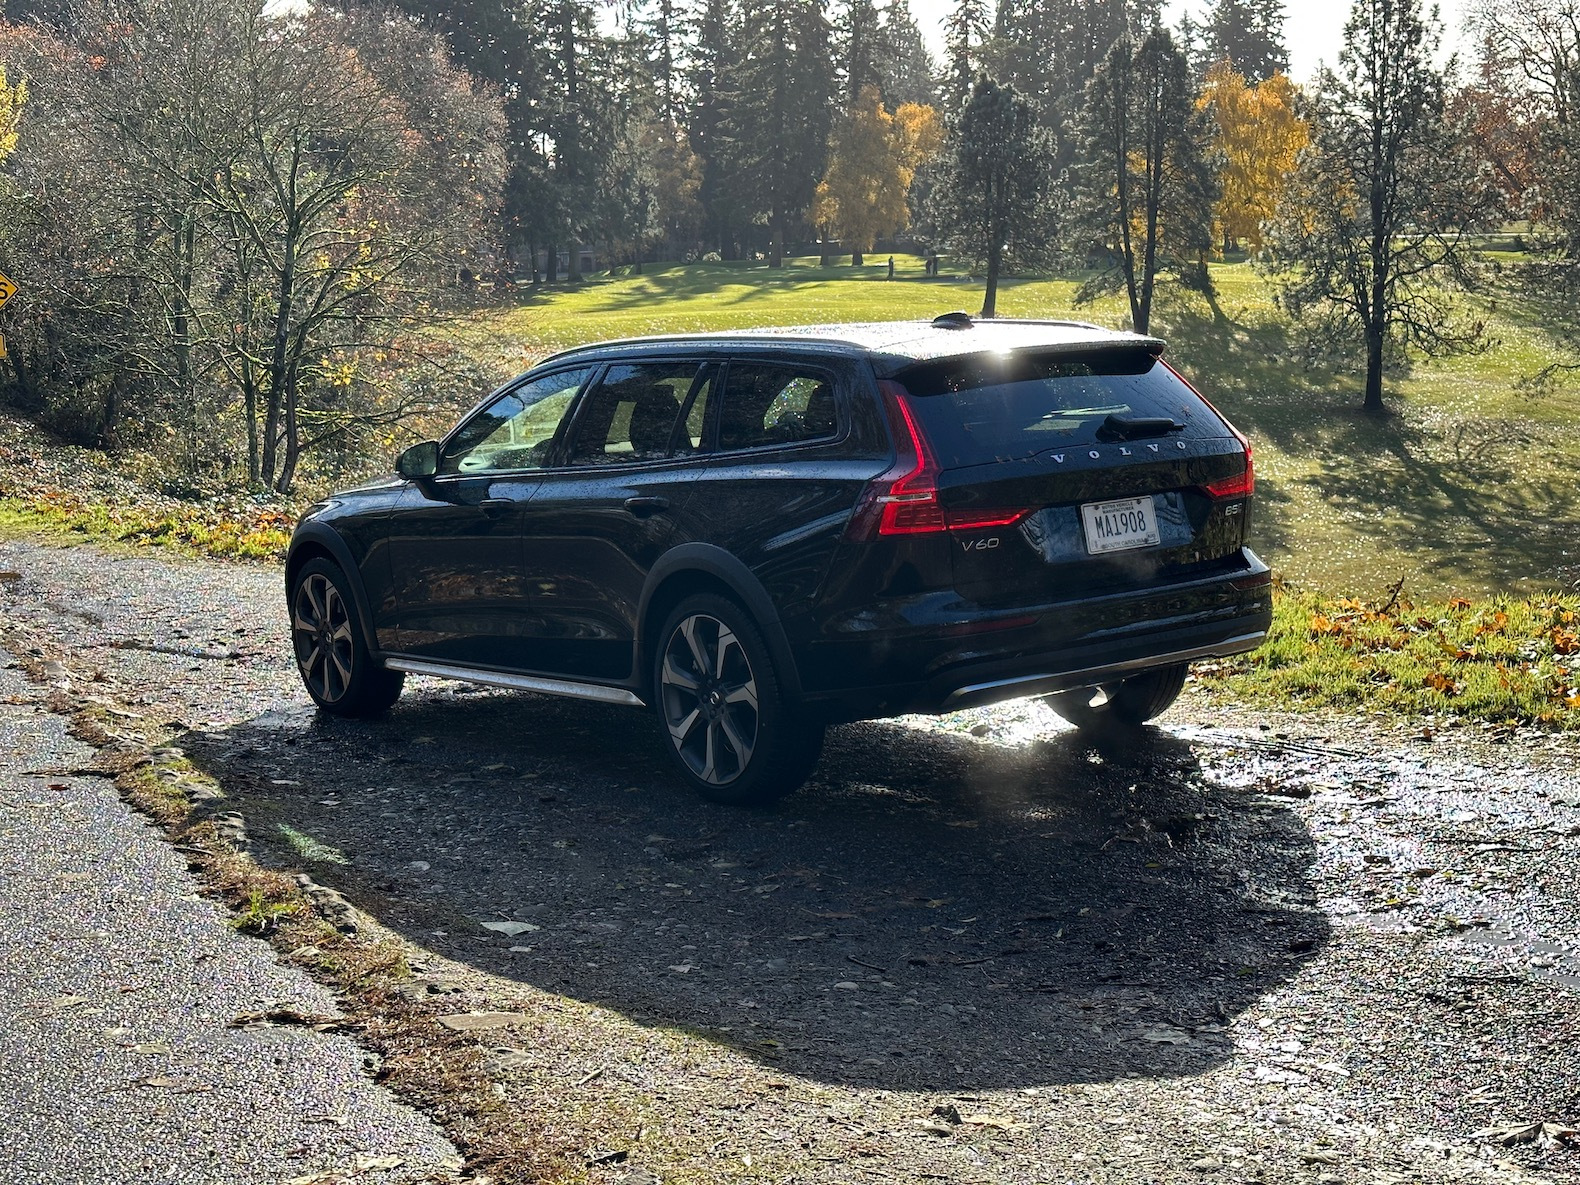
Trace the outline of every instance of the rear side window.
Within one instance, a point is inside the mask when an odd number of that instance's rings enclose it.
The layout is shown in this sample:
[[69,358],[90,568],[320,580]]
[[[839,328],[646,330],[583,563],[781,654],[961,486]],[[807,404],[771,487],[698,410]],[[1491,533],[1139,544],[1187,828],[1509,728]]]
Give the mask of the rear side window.
[[587,396],[578,420],[570,458],[571,464],[616,464],[665,458],[677,451],[692,451],[683,417],[699,370],[696,362],[611,365],[599,385]]
[[1218,417],[1160,361],[1144,351],[1128,350],[1078,355],[996,354],[964,357],[913,367],[896,376],[909,394],[941,468],[950,468],[1025,457],[1057,448],[1125,438],[1114,430],[1126,421],[1172,421],[1179,429],[1153,424],[1148,438],[1218,436],[1228,434]]
[[728,368],[719,421],[719,447],[722,451],[790,444],[832,437],[838,431],[833,379],[827,373],[779,364],[732,361]]

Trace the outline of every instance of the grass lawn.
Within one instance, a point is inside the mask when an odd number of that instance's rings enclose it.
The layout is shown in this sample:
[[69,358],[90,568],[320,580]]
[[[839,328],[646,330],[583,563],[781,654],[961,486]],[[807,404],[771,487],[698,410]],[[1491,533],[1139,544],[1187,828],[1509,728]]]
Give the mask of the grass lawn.
[[[1481,355],[1420,363],[1388,380],[1392,416],[1381,420],[1358,413],[1362,375],[1353,369],[1305,365],[1300,335],[1274,305],[1272,287],[1247,264],[1214,265],[1215,299],[1167,291],[1154,315],[1153,331],[1170,340],[1169,359],[1254,440],[1257,462],[1256,546],[1287,579],[1347,596],[1372,597],[1404,576],[1407,593],[1421,598],[1570,588],[1580,575],[1580,386],[1531,395],[1518,382],[1559,357],[1559,344],[1545,326],[1550,311],[1505,293],[1476,312],[1488,321],[1495,345]],[[798,259],[781,269],[735,264],[650,266],[642,276],[622,275],[524,293],[510,305],[482,310],[464,334],[504,375],[552,351],[610,337],[784,324],[913,318],[980,308],[981,286],[954,275],[926,279],[918,256],[896,256],[896,280],[886,280],[886,255],[873,255],[865,268],[817,267],[815,259]],[[1070,317],[1119,327],[1128,313],[1121,298],[1075,306],[1076,279],[1010,280],[1001,290],[998,309],[1005,316]]]

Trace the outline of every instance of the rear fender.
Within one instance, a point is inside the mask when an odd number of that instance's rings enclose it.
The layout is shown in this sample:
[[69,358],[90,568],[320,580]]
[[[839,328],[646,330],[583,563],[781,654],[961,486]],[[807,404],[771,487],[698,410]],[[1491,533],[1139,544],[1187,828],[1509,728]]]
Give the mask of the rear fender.
[[798,669],[776,606],[762,584],[742,561],[723,549],[707,544],[692,542],[677,547],[666,553],[650,571],[641,599],[636,647],[638,659],[638,683],[645,691],[648,678],[649,629],[657,630],[663,624],[649,619],[654,596],[671,580],[691,574],[701,575],[723,585],[750,613],[763,635],[784,691],[793,699],[800,699],[802,692]]

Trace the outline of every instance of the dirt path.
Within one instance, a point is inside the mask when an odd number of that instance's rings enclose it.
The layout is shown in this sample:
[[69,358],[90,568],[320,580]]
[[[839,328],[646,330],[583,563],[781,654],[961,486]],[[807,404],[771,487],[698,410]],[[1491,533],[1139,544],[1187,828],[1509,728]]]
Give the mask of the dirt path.
[[186,729],[179,743],[245,817],[259,858],[333,886],[408,943],[414,994],[521,1017],[486,1035],[498,1098],[533,1122],[562,1177],[611,1182],[776,1182],[1531,1181],[1580,1179],[1580,1155],[1564,1133],[1580,1114],[1580,753],[1572,741],[1456,730],[1426,741],[1376,719],[1285,720],[1235,713],[1189,697],[1136,744],[1109,750],[1077,738],[1034,702],[947,718],[836,729],[810,788],[766,814],[697,803],[660,766],[655,725],[644,714],[417,681],[383,721],[331,722],[309,711],[286,655],[278,577],[271,571],[0,543],[0,596],[11,633],[63,656],[73,685]]

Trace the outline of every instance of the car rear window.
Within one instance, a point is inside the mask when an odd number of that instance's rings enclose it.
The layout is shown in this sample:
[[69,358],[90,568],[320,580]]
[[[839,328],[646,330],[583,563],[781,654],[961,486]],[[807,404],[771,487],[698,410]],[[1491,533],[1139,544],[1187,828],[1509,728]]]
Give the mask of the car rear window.
[[941,467],[948,468],[1021,458],[1058,448],[1115,439],[1114,425],[1124,422],[1172,420],[1183,426],[1179,431],[1150,430],[1159,437],[1226,435],[1222,422],[1187,385],[1151,354],[1137,349],[1076,355],[1020,353],[971,355],[911,367],[896,376],[910,396]]

